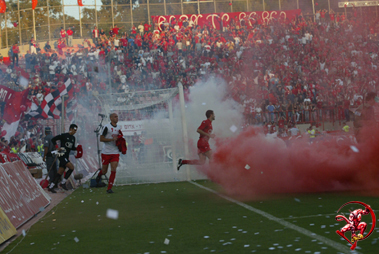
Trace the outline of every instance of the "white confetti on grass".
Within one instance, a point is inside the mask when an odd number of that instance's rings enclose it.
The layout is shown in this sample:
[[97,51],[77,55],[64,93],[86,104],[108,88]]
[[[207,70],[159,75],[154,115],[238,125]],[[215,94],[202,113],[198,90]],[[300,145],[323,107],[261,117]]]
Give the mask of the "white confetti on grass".
[[210,237],[208,236],[204,236],[205,239],[208,239]]
[[96,205],[100,204],[98,203],[100,202],[96,202]]
[[297,202],[301,202],[300,199],[297,198],[293,199]]
[[249,244],[245,244],[244,247],[246,248],[251,246]]
[[301,249],[302,248],[299,248],[295,249],[295,251],[300,251]]
[[167,245],[170,243],[170,240],[166,238],[165,237],[164,244]]
[[31,243],[30,244],[30,245],[34,245],[34,242],[33,242]]
[[74,240],[76,243],[80,241],[79,240],[76,236],[74,239]]
[[119,214],[118,210],[110,209],[108,209],[106,215],[106,217],[112,219],[117,220],[119,215]]
[[24,238],[26,235],[26,234],[25,230],[22,230],[22,234]]
[[237,131],[238,128],[234,125],[233,124],[230,128],[230,129],[233,133]]
[[350,147],[353,152],[358,153],[359,153],[359,149],[355,146],[351,145]]
[[275,250],[275,247],[270,247],[269,250]]

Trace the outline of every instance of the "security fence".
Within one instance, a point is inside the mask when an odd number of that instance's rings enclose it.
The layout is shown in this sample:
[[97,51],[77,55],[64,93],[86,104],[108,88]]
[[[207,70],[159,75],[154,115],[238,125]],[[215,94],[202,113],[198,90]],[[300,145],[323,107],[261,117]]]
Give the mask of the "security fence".
[[[82,0],[84,6],[78,6],[77,0],[39,0],[36,8],[32,11],[32,4],[30,0],[5,0],[7,8],[5,13],[0,13],[0,22],[1,26],[0,33],[0,48],[7,48],[17,42],[21,45],[28,44],[32,36],[38,41],[51,41],[59,38],[61,27],[66,30],[70,27],[74,32],[74,38],[90,38],[95,25],[106,32],[116,25],[124,32],[129,32],[133,25],[137,27],[141,22],[152,24],[151,16],[162,15],[195,14],[230,12],[261,11],[300,9],[304,15],[310,16],[319,10],[332,10],[336,13],[345,13],[347,17],[351,16],[353,9],[350,2],[340,2],[336,0],[222,0],[207,1],[166,0]],[[377,1],[360,1],[355,5],[358,10],[358,15],[363,16],[368,11],[377,15],[378,7],[374,6]]]

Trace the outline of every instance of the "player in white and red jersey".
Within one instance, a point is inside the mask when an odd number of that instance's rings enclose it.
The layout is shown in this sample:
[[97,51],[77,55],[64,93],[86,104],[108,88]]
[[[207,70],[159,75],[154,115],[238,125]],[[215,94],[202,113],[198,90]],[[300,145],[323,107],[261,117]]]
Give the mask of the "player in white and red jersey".
[[210,138],[214,138],[215,136],[212,132],[213,128],[212,123],[215,119],[215,115],[213,111],[214,110],[207,110],[205,116],[206,114],[207,120],[203,121],[197,130],[197,131],[200,135],[199,139],[197,143],[199,160],[185,160],[179,159],[177,167],[177,170],[179,170],[181,166],[186,164],[193,165],[201,165],[205,163],[207,157],[211,161],[212,151],[208,142]]
[[102,161],[102,169],[99,173],[97,177],[97,182],[100,182],[101,176],[107,174],[109,163],[111,166],[111,174],[109,178],[108,184],[107,193],[113,193],[112,188],[114,182],[120,154],[119,153],[119,148],[115,145],[121,130],[121,126],[117,125],[118,121],[118,115],[115,113],[111,113],[110,118],[111,122],[103,127],[102,132],[100,138],[100,142],[103,142],[103,146],[101,155]]

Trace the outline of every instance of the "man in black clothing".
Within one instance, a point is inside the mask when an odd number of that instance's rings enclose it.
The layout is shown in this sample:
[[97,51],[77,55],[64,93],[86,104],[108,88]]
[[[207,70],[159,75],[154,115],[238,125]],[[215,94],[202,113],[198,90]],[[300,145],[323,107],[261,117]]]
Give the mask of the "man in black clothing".
[[57,172],[57,166],[55,157],[51,152],[56,149],[55,148],[51,140],[53,138],[50,127],[46,127],[45,130],[45,134],[46,136],[44,140],[44,155],[43,159],[46,163],[47,170],[51,170],[48,172],[49,176],[49,182],[52,183],[56,176]]
[[74,169],[74,165],[69,161],[69,155],[72,150],[77,150],[77,147],[75,145],[75,139],[74,135],[77,131],[77,125],[71,123],[69,130],[69,132],[58,135],[51,139],[51,141],[55,147],[57,141],[60,140],[60,147],[61,147],[59,151],[64,154],[59,157],[59,168],[55,178],[53,182],[49,186],[48,190],[53,193],[57,192],[53,189],[58,186],[58,183],[61,178],[62,174],[64,173],[66,168],[69,168],[65,175],[64,179],[62,180],[61,185],[63,189],[68,190],[66,186],[66,182],[72,173]]
[[51,44],[50,46],[49,41],[47,41],[44,47],[44,50],[47,52],[51,52]]

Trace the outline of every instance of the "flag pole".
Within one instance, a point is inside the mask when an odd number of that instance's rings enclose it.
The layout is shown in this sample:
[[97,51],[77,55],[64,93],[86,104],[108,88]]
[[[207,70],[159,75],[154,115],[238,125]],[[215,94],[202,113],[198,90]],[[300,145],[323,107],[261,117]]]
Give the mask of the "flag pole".
[[61,119],[61,133],[64,133],[65,129],[65,99],[66,95],[64,95],[61,97],[62,103],[62,109],[61,114],[62,112]]

